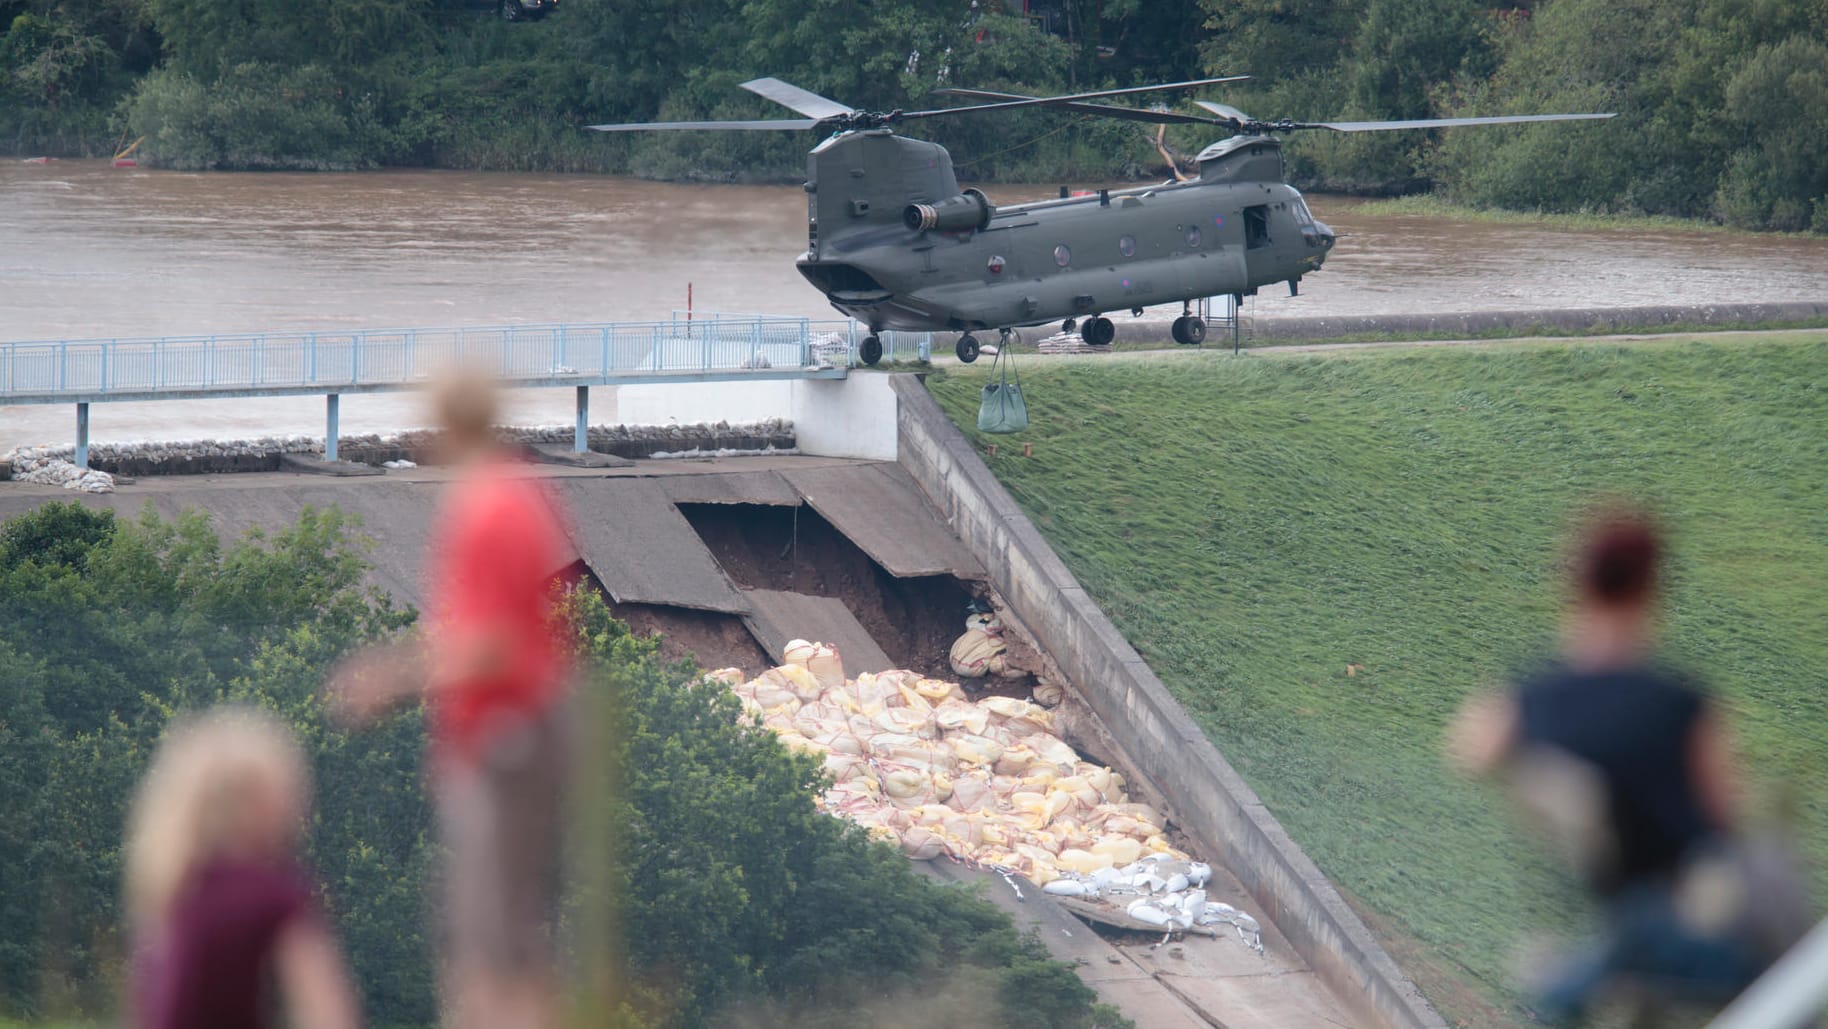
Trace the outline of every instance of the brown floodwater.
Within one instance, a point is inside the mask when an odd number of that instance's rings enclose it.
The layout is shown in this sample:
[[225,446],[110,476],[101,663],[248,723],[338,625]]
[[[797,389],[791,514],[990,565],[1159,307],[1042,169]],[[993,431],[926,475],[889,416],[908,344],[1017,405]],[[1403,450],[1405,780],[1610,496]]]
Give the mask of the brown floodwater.
[[[160,335],[303,328],[434,326],[655,319],[686,305],[689,286],[696,309],[837,317],[792,266],[805,241],[805,195],[795,187],[677,185],[595,176],[405,170],[367,173],[196,173],[111,169],[106,162],[64,161],[42,165],[0,162],[0,340]],[[1828,298],[1828,239],[1664,230],[1581,230],[1362,213],[1356,200],[1310,197],[1316,215],[1345,235],[1322,272],[1307,279],[1297,299],[1269,290],[1246,306],[1255,315],[1329,315],[1799,300]],[[318,402],[297,400],[116,406],[97,414],[97,439],[320,431]],[[0,447],[67,437],[68,411],[0,407]],[[398,427],[407,416],[400,397],[345,400],[345,432]],[[992,186],[986,192],[1003,203],[1049,195],[1048,189]],[[569,412],[555,402],[549,421],[563,422]]]

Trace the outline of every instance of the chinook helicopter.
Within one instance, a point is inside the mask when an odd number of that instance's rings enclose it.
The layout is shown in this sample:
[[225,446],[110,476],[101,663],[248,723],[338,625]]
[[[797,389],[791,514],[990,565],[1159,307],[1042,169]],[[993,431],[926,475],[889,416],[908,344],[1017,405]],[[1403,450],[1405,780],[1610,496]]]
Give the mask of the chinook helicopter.
[[[869,327],[858,353],[865,365],[880,361],[882,330],[959,332],[955,352],[962,362],[974,361],[981,347],[974,333],[995,330],[1006,345],[1017,328],[1058,322],[1093,346],[1110,344],[1117,333],[1107,313],[1179,301],[1183,312],[1170,327],[1175,343],[1203,343],[1206,327],[1190,306],[1198,299],[1229,294],[1237,303],[1266,285],[1285,282],[1294,296],[1304,275],[1320,270],[1337,237],[1313,217],[1299,191],[1287,184],[1278,133],[1312,129],[1355,132],[1609,118],[1609,114],[1564,114],[1347,122],[1262,121],[1222,104],[1196,100],[1204,115],[1091,102],[1138,94],[1191,89],[1247,79],[1247,75],[1044,97],[955,88],[937,92],[986,102],[960,107],[885,112],[861,111],[772,77],[744,82],[742,88],[798,112],[803,119],[632,123],[588,126],[605,132],[698,130],[813,131],[828,134],[807,156],[808,245],[796,266],[836,309]],[[978,188],[960,189],[945,147],[895,134],[895,126],[909,121],[1038,106],[1156,124],[1206,124],[1233,133],[1198,154],[1199,175],[1192,180],[998,207]]]

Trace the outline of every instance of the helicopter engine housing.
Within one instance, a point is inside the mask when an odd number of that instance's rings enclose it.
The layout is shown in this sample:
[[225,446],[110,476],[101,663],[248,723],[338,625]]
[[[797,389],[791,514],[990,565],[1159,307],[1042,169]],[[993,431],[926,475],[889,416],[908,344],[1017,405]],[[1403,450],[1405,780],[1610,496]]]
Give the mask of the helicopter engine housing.
[[903,222],[910,231],[934,230],[944,232],[980,231],[988,227],[995,213],[995,208],[986,195],[976,188],[968,188],[960,194],[935,204],[913,203],[903,209]]

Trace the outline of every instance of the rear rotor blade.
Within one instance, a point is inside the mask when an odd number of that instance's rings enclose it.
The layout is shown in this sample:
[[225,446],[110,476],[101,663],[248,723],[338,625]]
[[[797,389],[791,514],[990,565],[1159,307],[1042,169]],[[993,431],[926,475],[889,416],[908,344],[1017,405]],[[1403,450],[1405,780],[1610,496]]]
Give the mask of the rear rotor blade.
[[585,126],[590,130],[605,132],[715,130],[760,131],[767,130],[803,131],[815,128],[820,122],[810,119],[799,120],[775,119],[771,120],[663,122],[607,124]]
[[1297,123],[1290,127],[1303,128],[1318,127],[1344,132],[1388,131],[1478,125],[1605,119],[1615,117],[1616,113],[1577,113],[1569,114],[1451,118],[1387,121]]
[[[1161,124],[1216,124],[1215,120],[1207,117],[1147,109],[1125,108],[1108,105],[1066,101],[1050,105],[1067,110],[1108,117]],[[941,94],[979,99],[1004,100],[1039,99],[1024,95],[982,90],[952,88],[935,91]]]
[[853,108],[772,77],[764,77],[741,83],[742,88],[789,108],[804,116],[818,120],[855,113]]
[[974,112],[1035,106],[1054,106],[1087,100],[1145,93],[1178,90],[1244,80],[1250,76],[1225,77],[1082,93],[1040,98],[1028,97],[963,107],[901,112],[895,115],[896,120],[910,120]]

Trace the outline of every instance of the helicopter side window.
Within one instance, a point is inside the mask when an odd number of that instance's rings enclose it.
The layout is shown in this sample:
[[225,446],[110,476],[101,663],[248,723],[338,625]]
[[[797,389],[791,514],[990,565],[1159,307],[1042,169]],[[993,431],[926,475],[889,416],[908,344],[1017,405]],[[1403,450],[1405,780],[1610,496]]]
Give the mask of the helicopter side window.
[[1268,205],[1256,205],[1244,208],[1245,236],[1247,249],[1255,249],[1269,246],[1270,242]]
[[1190,249],[1197,249],[1201,246],[1202,240],[1202,235],[1201,228],[1197,225],[1191,225],[1186,229],[1185,238],[1186,245]]
[[1120,237],[1119,242],[1119,250],[1123,257],[1134,257],[1136,250],[1136,240],[1134,236],[1126,234]]
[[1064,244],[1059,244],[1054,250],[1054,258],[1058,266],[1062,268],[1069,266],[1071,259],[1071,252],[1069,247]]
[[1309,244],[1313,245],[1318,241],[1319,231],[1315,221],[1304,199],[1297,196],[1293,203],[1292,209],[1300,232]]

